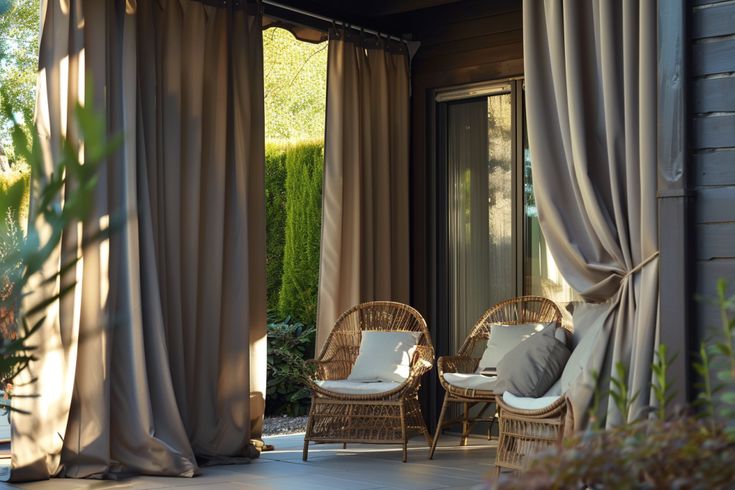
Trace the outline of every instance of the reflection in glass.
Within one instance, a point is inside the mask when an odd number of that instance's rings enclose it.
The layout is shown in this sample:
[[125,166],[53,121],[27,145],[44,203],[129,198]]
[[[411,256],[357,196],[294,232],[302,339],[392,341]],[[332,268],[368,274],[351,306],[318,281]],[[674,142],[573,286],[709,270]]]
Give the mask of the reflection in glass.
[[513,137],[512,98],[509,93],[449,103],[447,109],[448,242],[449,246],[450,317],[454,325],[453,349],[457,349],[484,311],[496,303],[515,295],[515,256],[513,248]]
[[524,238],[525,255],[524,260],[524,293],[543,296],[555,301],[562,309],[565,304],[579,299],[574,291],[564,279],[558,269],[541,231],[537,209],[533,192],[533,181],[531,165],[531,157],[525,129],[525,117],[524,117],[523,140],[524,201],[524,219],[525,223]]

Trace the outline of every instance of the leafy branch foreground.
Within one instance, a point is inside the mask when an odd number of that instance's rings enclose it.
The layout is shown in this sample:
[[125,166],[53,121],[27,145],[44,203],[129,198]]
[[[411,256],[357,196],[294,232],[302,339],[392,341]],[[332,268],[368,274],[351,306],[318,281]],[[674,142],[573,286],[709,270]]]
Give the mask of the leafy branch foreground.
[[[652,390],[657,406],[650,411],[650,416],[607,430],[595,428],[565,440],[560,447],[553,447],[532,457],[526,472],[517,479],[500,479],[494,488],[531,490],[538,489],[735,489],[735,344],[735,295],[728,297],[726,281],[719,280],[715,303],[720,310],[722,325],[721,340],[702,343],[694,367],[700,378],[698,398],[695,403],[696,413],[680,413],[669,416],[669,406],[673,397],[666,372],[673,359],[668,357],[665,346],[659,346],[652,368],[654,377]],[[609,395],[625,420],[629,420],[630,408],[637,394],[629,395],[625,366],[617,365]]]
[[[46,172],[38,132],[33,128],[30,137],[6,104],[3,108],[4,116],[13,123],[12,136],[15,156],[31,165],[31,193],[34,197],[32,214],[25,234],[19,222],[18,208],[26,191],[27,182],[21,179],[10,185],[0,196],[0,318],[3,329],[3,341],[0,347],[0,389],[4,394],[4,399],[0,401],[0,408],[10,411],[15,380],[36,358],[33,336],[46,322],[46,308],[74,289],[77,283],[67,274],[74,268],[80,257],[61,258],[57,269],[45,275],[44,267],[56,257],[64,230],[73,223],[84,222],[92,211],[99,170],[105,159],[120,142],[121,138],[108,138],[105,120],[89,108],[77,105],[74,112],[74,121],[81,144],[62,139],[59,144],[58,156],[51,173]],[[81,244],[83,248],[108,237],[111,227],[106,226],[85,234]],[[93,100],[91,92],[85,100]]]

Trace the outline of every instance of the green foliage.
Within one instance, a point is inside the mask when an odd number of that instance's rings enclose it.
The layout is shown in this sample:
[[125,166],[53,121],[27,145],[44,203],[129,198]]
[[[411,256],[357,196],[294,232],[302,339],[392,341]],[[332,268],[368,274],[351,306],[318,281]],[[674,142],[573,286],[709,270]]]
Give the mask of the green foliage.
[[[31,166],[31,187],[35,196],[34,205],[35,210],[25,235],[17,225],[17,218],[22,212],[17,208],[27,194],[28,182],[20,177],[0,195],[0,216],[8,217],[0,231],[0,247],[3,251],[0,261],[0,276],[2,280],[2,296],[0,300],[0,310],[3,326],[6,330],[0,352],[0,387],[7,397],[11,396],[14,380],[34,358],[31,336],[44,324],[46,308],[74,289],[75,283],[65,282],[61,290],[20,309],[20,298],[30,281],[39,278],[41,286],[58,282],[63,273],[73,267],[80,258],[75,257],[62,264],[57,272],[49,276],[40,277],[44,265],[52,256],[60,243],[63,230],[72,223],[85,220],[91,212],[99,167],[120,139],[108,140],[105,120],[88,108],[77,106],[74,111],[74,121],[85,150],[85,164],[79,162],[80,147],[65,140],[60,141],[60,160],[55,162],[53,174],[45,175],[43,168],[43,159],[37,132],[32,130],[30,142],[25,128],[15,122],[15,112],[5,103],[3,107],[5,117],[13,123],[11,134],[16,155]],[[82,247],[106,237],[110,230],[103,228],[85,238]],[[4,409],[11,409],[9,402],[3,400],[0,404]],[[85,100],[93,100],[90,93]]]
[[640,423],[621,426],[610,430],[585,433],[566,440],[562,448],[549,450],[536,456],[527,472],[518,480],[501,480],[495,487],[502,490],[590,489],[731,489],[735,483],[735,445],[720,423],[710,420],[704,421],[691,417],[681,417],[670,420],[650,419]]
[[628,379],[627,374],[627,369],[623,363],[617,362],[615,365],[615,372],[611,379],[611,388],[609,392],[610,396],[618,409],[624,422],[630,420],[630,415],[632,406],[638,396],[638,393],[631,395],[626,381]]
[[12,220],[21,228],[25,228],[28,215],[28,210],[30,191],[30,171],[29,167],[22,165],[16,165],[11,170],[4,172],[0,169],[0,195],[4,195],[5,205],[10,211]]
[[326,90],[327,42],[312,44],[299,41],[288,31],[278,28],[270,28],[263,33],[264,55],[265,126],[266,140],[301,140],[320,139],[324,137]]
[[704,388],[700,393],[698,400],[706,413],[719,418],[728,422],[728,430],[735,438],[735,295],[728,295],[728,284],[724,279],[720,279],[717,284],[714,303],[719,309],[721,322],[719,338],[702,345],[700,349],[700,360],[693,365],[701,379],[700,387]]
[[[673,358],[668,358],[665,345],[658,348],[652,368],[654,378],[653,393],[657,406],[650,417],[628,421],[620,426],[606,430],[593,429],[566,439],[561,447],[553,447],[532,457],[527,472],[519,479],[502,479],[495,484],[496,489],[565,489],[569,488],[612,489],[726,489],[735,488],[735,364],[735,295],[728,296],[726,281],[720,280],[717,286],[716,304],[721,314],[721,340],[702,343],[695,369],[701,378],[698,398],[695,403],[700,409],[698,416],[677,414],[669,418],[667,408],[673,398],[667,372]],[[627,414],[636,395],[629,396],[625,381],[627,373],[623,365],[617,364],[612,378],[610,395],[621,413]]]
[[655,353],[655,358],[652,367],[654,378],[654,382],[652,389],[656,403],[656,411],[657,417],[661,420],[666,419],[666,409],[669,406],[675,395],[672,391],[672,387],[669,382],[667,374],[669,367],[676,357],[676,356],[669,358],[667,355],[667,349],[665,344],[660,344]]
[[265,174],[266,222],[266,274],[267,296],[267,310],[274,313],[278,306],[278,298],[281,287],[281,282],[283,271],[283,256],[285,237],[286,213],[286,168],[285,164],[286,154],[286,149],[283,145],[266,144]]
[[[0,85],[2,92],[0,103],[13,109],[13,115],[24,132],[29,136],[35,107],[35,93],[39,48],[40,5],[38,0],[11,0],[7,10],[0,15]],[[12,150],[11,132],[15,122],[4,113],[0,118],[0,145],[5,146],[11,162],[18,158]]]
[[316,329],[312,326],[306,326],[298,322],[293,322],[289,317],[282,321],[269,321],[267,328],[268,351],[267,360],[267,396],[266,410],[270,414],[302,415],[307,411],[310,394],[303,381],[305,370],[305,359],[312,357]]
[[318,285],[321,221],[321,208],[323,153],[322,143],[300,143],[289,147],[286,153],[286,218],[285,241],[283,260],[283,273],[278,310],[281,317],[290,316],[308,325],[313,325],[316,320],[317,292]]

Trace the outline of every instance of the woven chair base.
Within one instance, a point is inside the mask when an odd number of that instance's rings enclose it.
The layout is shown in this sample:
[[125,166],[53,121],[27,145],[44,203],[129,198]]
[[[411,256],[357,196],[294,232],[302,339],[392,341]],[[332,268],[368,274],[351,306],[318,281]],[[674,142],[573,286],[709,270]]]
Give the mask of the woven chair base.
[[423,418],[417,397],[386,401],[382,400],[352,401],[313,397],[304,439],[303,460],[307,460],[309,443],[344,443],[399,444],[403,445],[403,462],[407,461],[407,439],[415,433],[424,434],[430,447],[431,439]]
[[510,470],[514,475],[524,471],[528,463],[528,457],[550,447],[560,444],[564,436],[565,426],[566,407],[563,400],[555,404],[546,414],[541,410],[535,412],[531,411],[510,411],[502,401],[498,402],[501,409],[499,420],[499,430],[500,434],[496,459],[496,475],[499,476],[502,469]]

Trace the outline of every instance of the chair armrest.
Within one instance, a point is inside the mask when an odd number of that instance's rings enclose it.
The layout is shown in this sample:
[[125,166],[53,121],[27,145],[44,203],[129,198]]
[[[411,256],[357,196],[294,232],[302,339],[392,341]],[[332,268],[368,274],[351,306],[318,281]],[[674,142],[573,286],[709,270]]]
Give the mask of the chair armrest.
[[411,365],[411,377],[420,377],[433,368],[434,354],[433,348],[421,345],[416,347]]
[[440,377],[445,373],[461,373],[470,374],[475,372],[479,363],[479,359],[466,356],[443,356],[439,358],[437,363]]
[[350,373],[352,368],[352,363],[345,361],[339,361],[335,360],[329,361],[310,360],[305,362],[306,368],[304,376],[308,381],[319,380],[335,380],[346,379]]

